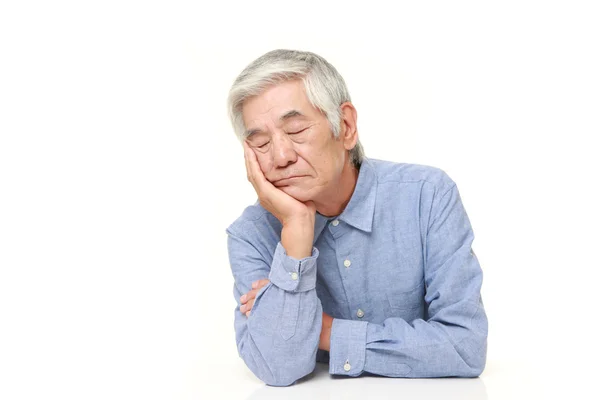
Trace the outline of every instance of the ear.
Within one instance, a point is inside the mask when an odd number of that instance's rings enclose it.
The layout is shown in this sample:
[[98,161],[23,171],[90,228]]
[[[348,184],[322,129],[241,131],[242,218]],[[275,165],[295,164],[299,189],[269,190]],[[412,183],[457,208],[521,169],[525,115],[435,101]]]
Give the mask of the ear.
[[349,151],[354,148],[358,140],[357,123],[357,112],[354,106],[349,102],[345,102],[340,106],[341,110],[340,132],[339,139],[343,141],[344,148]]

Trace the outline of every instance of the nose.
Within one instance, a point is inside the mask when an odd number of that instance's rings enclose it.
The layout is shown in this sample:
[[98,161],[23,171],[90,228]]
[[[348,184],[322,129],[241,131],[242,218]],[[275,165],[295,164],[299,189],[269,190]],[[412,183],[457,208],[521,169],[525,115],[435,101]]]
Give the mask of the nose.
[[297,154],[294,149],[292,140],[286,135],[282,134],[283,135],[273,135],[272,140],[273,144],[272,148],[273,152],[273,157],[275,166],[280,167],[285,167],[290,164],[296,162],[297,158]]

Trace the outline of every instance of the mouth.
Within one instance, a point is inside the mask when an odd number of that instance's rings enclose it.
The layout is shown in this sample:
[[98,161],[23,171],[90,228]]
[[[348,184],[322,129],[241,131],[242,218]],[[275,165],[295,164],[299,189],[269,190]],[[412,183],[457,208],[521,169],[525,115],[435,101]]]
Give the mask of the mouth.
[[296,175],[281,179],[273,182],[273,185],[277,187],[284,186],[286,186],[297,181],[297,180],[306,176],[307,175]]

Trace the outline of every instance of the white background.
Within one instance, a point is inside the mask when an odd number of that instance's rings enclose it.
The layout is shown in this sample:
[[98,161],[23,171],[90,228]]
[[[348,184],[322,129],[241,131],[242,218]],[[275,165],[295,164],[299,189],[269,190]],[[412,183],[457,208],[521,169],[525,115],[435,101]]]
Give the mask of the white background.
[[[589,394],[598,368],[598,203],[600,80],[600,15],[596,2],[563,1],[441,2],[283,2],[119,1],[2,2],[0,13],[0,391],[1,399],[50,398],[96,399],[297,398],[331,399],[370,398],[539,398],[551,394]],[[276,47],[314,51],[327,59],[343,74],[358,112],[359,133],[368,157],[431,165],[444,169],[456,181],[476,235],[473,247],[485,274],[482,293],[489,320],[488,367],[478,379],[413,380],[384,378],[334,379],[320,366],[313,378],[286,389],[264,386],[246,367],[235,350],[233,280],[227,258],[225,228],[256,198],[245,174],[242,150],[231,129],[225,109],[227,91],[237,74],[253,59]]]

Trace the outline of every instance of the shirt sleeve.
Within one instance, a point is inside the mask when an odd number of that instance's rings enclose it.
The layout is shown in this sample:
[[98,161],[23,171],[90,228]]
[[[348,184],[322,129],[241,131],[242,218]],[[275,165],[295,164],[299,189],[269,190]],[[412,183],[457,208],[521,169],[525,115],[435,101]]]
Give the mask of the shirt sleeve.
[[[318,249],[313,246],[312,255],[299,260],[287,255],[283,245],[279,241],[270,264],[261,255],[255,246],[232,230],[228,228],[228,252],[234,279],[234,294],[237,305],[235,309],[234,323],[238,353],[255,376],[267,384],[273,386],[289,386],[314,370],[322,323],[322,306],[315,289],[316,280]],[[240,311],[240,296],[251,290],[252,281],[267,278],[271,281],[258,291],[249,317]]]
[[470,223],[455,183],[438,199],[434,199],[426,237],[425,275],[427,320],[419,319],[409,321],[396,317],[387,318],[380,324],[361,321],[338,319],[333,320],[330,344],[330,373],[358,377],[363,371],[383,376],[420,378],[433,377],[476,377],[482,373],[486,362],[488,323],[481,296],[482,270],[471,247],[474,236]]

